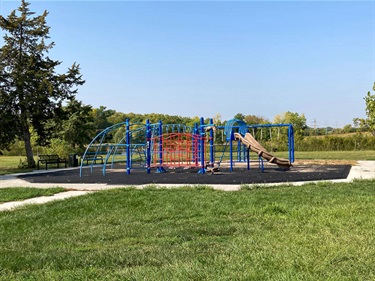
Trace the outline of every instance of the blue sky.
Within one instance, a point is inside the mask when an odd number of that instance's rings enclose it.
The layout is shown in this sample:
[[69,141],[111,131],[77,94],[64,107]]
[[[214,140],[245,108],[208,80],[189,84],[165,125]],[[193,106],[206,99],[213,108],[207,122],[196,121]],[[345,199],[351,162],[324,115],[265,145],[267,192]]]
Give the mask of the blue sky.
[[[80,64],[86,84],[79,90],[78,99],[95,107],[102,105],[121,112],[149,113],[153,112],[173,115],[213,117],[219,113],[224,121],[230,119],[237,113],[258,115],[272,120],[276,114],[290,111],[306,114],[308,126],[312,126],[315,118],[319,127],[329,126],[340,127],[351,123],[354,117],[365,117],[365,104],[363,98],[372,87],[375,80],[374,49],[375,1],[31,1],[30,9],[40,14],[44,10],[48,10],[47,24],[51,26],[50,35],[56,45],[49,55],[53,58],[63,61],[60,72],[64,71],[75,61]],[[7,15],[19,5],[20,1],[1,0],[1,15]]]

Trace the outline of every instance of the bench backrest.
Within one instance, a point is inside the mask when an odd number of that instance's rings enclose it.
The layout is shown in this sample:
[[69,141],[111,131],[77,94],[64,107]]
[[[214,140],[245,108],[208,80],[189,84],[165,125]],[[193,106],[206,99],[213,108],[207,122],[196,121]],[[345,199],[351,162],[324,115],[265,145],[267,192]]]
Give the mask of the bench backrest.
[[61,158],[56,154],[52,154],[50,155],[41,155],[37,156],[40,158],[38,159],[44,160],[59,159]]

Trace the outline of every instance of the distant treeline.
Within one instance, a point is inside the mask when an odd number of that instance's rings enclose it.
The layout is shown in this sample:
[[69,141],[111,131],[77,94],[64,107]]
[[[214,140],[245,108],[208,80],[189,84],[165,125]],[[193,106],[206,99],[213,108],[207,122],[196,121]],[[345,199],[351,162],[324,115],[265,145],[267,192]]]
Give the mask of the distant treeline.
[[[32,132],[32,148],[35,155],[56,153],[66,158],[70,153],[83,153],[87,144],[92,140],[92,138],[102,130],[117,123],[123,122],[128,119],[132,123],[138,123],[145,124],[147,118],[152,123],[156,123],[160,120],[165,124],[184,124],[188,126],[192,126],[200,120],[199,116],[192,117],[170,116],[172,115],[151,113],[149,114],[123,113],[108,109],[102,106],[98,108],[93,108],[90,106],[85,106],[79,103],[67,105],[65,109],[69,118],[61,123],[55,125],[56,131],[55,136],[51,138],[48,145],[38,145],[36,135]],[[295,135],[295,151],[301,151],[351,150],[375,150],[375,137],[368,133],[364,132],[360,132],[358,128],[347,125],[342,128],[313,128],[306,126],[306,116],[291,112],[287,112],[282,114],[276,115],[273,122],[263,117],[251,115],[237,114],[233,117],[242,120],[249,124],[289,123],[293,124]],[[258,141],[270,151],[285,151],[288,149],[286,128],[274,128],[270,129],[252,129],[251,132]],[[25,155],[24,149],[24,145],[22,141],[16,141],[7,149],[0,151],[0,154],[18,156]],[[214,137],[216,145],[225,144],[226,140],[223,130],[216,130]],[[220,126],[224,126],[227,120],[222,120],[219,113],[213,119],[214,124]],[[123,132],[119,129],[118,132],[114,132],[112,142],[116,143],[122,136]],[[209,118],[205,118],[205,123],[209,123]]]

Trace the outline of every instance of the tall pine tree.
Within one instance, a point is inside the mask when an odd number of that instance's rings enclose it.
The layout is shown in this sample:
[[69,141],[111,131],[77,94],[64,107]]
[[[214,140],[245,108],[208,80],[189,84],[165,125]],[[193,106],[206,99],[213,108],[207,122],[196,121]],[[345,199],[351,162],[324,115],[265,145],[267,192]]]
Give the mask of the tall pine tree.
[[45,43],[49,38],[49,28],[46,24],[47,11],[38,16],[29,10],[30,3],[22,0],[20,7],[12,12],[7,18],[0,16],[0,28],[5,31],[4,44],[0,50],[0,149],[6,148],[17,138],[24,141],[28,167],[36,167],[30,140],[31,129],[38,134],[38,143],[42,145],[48,143],[54,132],[55,122],[59,122],[62,116],[62,102],[73,99],[77,92],[77,86],[84,84],[78,65],[74,63],[65,74],[56,74],[55,69],[61,62],[50,58],[47,53],[53,48],[54,43]]

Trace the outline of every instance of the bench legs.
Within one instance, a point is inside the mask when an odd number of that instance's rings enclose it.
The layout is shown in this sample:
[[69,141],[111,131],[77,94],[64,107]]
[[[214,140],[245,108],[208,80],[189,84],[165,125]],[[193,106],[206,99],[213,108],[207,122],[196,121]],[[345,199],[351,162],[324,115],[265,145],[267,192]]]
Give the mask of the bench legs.
[[[61,161],[57,162],[50,162],[46,161],[45,164],[45,169],[48,170],[48,164],[57,164],[57,168],[60,168],[60,164],[62,163],[66,164],[64,165],[66,169],[67,167],[67,163],[66,161],[62,162]],[[37,168],[39,171],[40,167],[40,163],[38,160]]]

